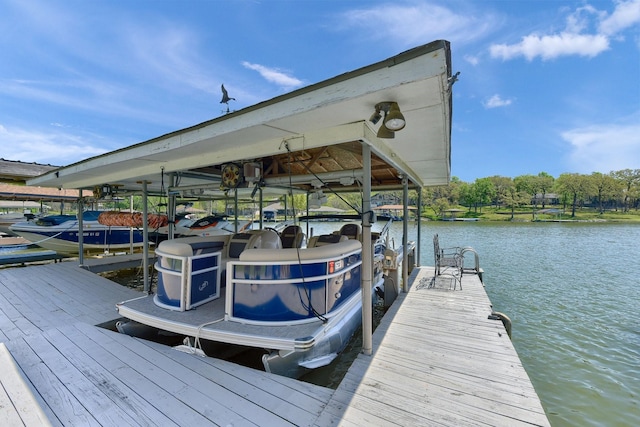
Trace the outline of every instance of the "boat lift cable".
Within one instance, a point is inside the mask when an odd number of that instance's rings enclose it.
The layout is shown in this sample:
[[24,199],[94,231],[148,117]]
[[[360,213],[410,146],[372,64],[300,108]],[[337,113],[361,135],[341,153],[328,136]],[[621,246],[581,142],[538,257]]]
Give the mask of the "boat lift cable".
[[[309,312],[310,312],[317,318],[324,323],[328,322],[328,318],[316,310],[311,300],[311,293],[304,276],[304,272],[300,254],[300,248],[296,245],[298,264],[300,271],[300,275],[304,289],[304,291],[308,305],[304,300],[303,296],[301,292],[300,286],[297,286],[297,290],[302,307]],[[289,186],[291,189],[293,185],[292,180],[291,164],[292,160],[292,152],[291,152],[287,141],[284,141],[285,148],[287,149],[289,166],[288,170]],[[295,205],[292,200],[294,223],[297,217],[295,209]]]
[[[328,183],[324,181],[315,173],[303,162],[301,162],[302,166],[305,168],[308,173],[312,175],[320,182],[324,185],[326,185],[328,190],[344,202],[348,206],[360,215],[363,214],[360,209],[350,204],[350,203],[326,184]],[[283,141],[284,146],[289,154],[289,172],[290,186],[291,184],[291,157],[292,153],[289,146],[287,141]]]

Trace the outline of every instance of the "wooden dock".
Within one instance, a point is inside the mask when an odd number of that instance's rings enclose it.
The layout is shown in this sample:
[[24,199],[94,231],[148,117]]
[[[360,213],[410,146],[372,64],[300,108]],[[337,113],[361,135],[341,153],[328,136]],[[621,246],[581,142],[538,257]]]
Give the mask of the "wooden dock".
[[500,321],[489,320],[490,302],[477,276],[463,276],[463,291],[453,291],[440,279],[431,287],[433,268],[414,269],[410,293],[400,295],[374,334],[374,355],[359,355],[338,388],[334,390],[242,367],[225,361],[178,352],[166,346],[126,336],[95,326],[116,319],[115,303],[141,294],[80,268],[70,261],[53,264],[0,270],[0,340],[6,347],[4,358],[15,362],[0,364],[0,425],[14,425],[18,418],[25,425],[43,425],[40,413],[53,425],[73,426],[186,425],[297,425],[320,426],[447,425],[451,426],[482,425],[549,425],[536,394]]
[[501,321],[488,320],[492,305],[477,275],[463,275],[462,290],[451,291],[452,284],[449,279],[441,277],[433,281],[434,268],[420,268],[415,270],[410,278],[412,285],[409,293],[401,294],[384,317],[374,334],[374,352],[372,356],[359,355],[332,397],[326,409],[316,422],[318,426],[340,425],[345,426],[367,425],[374,426],[550,426],[538,397]]

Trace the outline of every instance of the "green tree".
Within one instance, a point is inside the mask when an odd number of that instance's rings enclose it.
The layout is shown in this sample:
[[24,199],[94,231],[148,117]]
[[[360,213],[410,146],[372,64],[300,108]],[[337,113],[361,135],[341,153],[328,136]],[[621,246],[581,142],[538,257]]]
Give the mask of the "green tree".
[[536,176],[534,181],[534,185],[536,192],[534,195],[534,201],[535,199],[535,195],[540,191],[542,198],[542,209],[545,209],[546,197],[547,192],[553,188],[555,179],[552,176],[545,172],[541,172]]
[[451,206],[447,198],[440,198],[433,201],[430,206],[433,210],[435,215],[439,218],[443,218],[446,211],[451,208]]
[[603,197],[609,199],[614,197],[616,193],[616,190],[619,186],[618,182],[610,175],[606,175],[599,172],[595,172],[590,175],[591,181],[591,186],[595,189],[598,202],[599,210],[600,214],[604,214]]
[[523,191],[518,191],[513,181],[512,183],[505,191],[502,197],[502,203],[507,207],[511,208],[511,215],[510,219],[513,221],[516,208],[529,204],[530,196],[527,192]]
[[328,201],[327,203],[329,206],[348,211],[352,211],[361,212],[362,208],[362,197],[361,193],[357,192],[353,192],[351,193],[339,193],[339,195],[331,193],[328,197]]
[[583,197],[589,194],[593,190],[593,186],[589,176],[583,175],[576,173],[565,173],[560,175],[560,176],[556,181],[559,190],[570,196],[572,200],[572,217],[575,217],[575,211],[579,197]]
[[526,193],[530,196],[530,200],[534,200],[534,206],[532,210],[532,218],[536,217],[535,216],[535,208],[536,206],[535,201],[535,197],[537,192],[536,177],[532,175],[528,174],[529,175],[521,175],[514,178],[514,183],[518,192]]
[[477,196],[472,185],[462,181],[458,187],[459,193],[459,201],[463,206],[467,206],[470,212],[472,207],[477,206],[478,201],[477,200]]
[[494,198],[496,194],[496,190],[493,183],[490,178],[480,178],[475,181],[473,185],[475,187],[474,190],[477,195],[478,204],[480,205],[480,211],[482,211],[482,206],[490,204]]
[[612,172],[612,176],[623,184],[623,211],[628,212],[631,198],[637,197],[640,185],[640,169],[626,169]]
[[505,197],[510,190],[510,188],[514,186],[513,180],[509,177],[497,176],[493,176],[488,178],[492,183],[495,190],[494,197],[494,202],[497,209],[500,203],[502,203]]

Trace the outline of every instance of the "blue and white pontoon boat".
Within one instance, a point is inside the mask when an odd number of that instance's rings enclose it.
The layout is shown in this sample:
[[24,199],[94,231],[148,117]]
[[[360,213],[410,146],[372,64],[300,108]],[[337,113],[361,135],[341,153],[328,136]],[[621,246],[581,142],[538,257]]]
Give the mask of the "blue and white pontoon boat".
[[[117,304],[119,314],[138,323],[119,323],[118,328],[121,332],[137,335],[141,329],[139,324],[195,338],[196,344],[205,340],[263,349],[262,362],[266,371],[296,378],[310,369],[329,364],[345,346],[361,322],[362,244],[359,239],[359,224],[345,224],[338,233],[310,238],[311,248],[283,248],[281,237],[273,229],[255,230],[230,236],[189,237],[162,242],[155,252],[159,256],[155,267],[159,274],[157,294]],[[373,286],[383,287],[382,263],[386,244],[379,238],[376,242]]]
[[[79,250],[79,227],[77,215],[51,215],[15,223],[9,227],[11,232],[43,248],[65,254],[77,254]],[[129,249],[132,245],[137,248],[143,245],[143,236],[140,230],[128,227],[103,225],[98,220],[101,211],[84,211],[83,216],[83,243],[84,251],[113,251]]]

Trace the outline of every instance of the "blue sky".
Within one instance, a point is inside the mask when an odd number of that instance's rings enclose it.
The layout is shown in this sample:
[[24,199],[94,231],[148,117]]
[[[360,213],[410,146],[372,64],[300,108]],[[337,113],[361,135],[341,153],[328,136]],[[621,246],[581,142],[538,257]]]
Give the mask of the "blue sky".
[[593,173],[640,167],[640,0],[554,1],[350,1],[224,0],[0,0],[0,157],[10,160],[65,165],[181,129],[223,115],[220,88],[222,83],[236,100],[230,107],[237,110],[290,91],[378,61],[439,38],[451,41],[453,71],[462,73],[454,88],[452,147],[452,174],[467,182],[493,175],[511,176],[546,172],[556,177],[563,172]]

